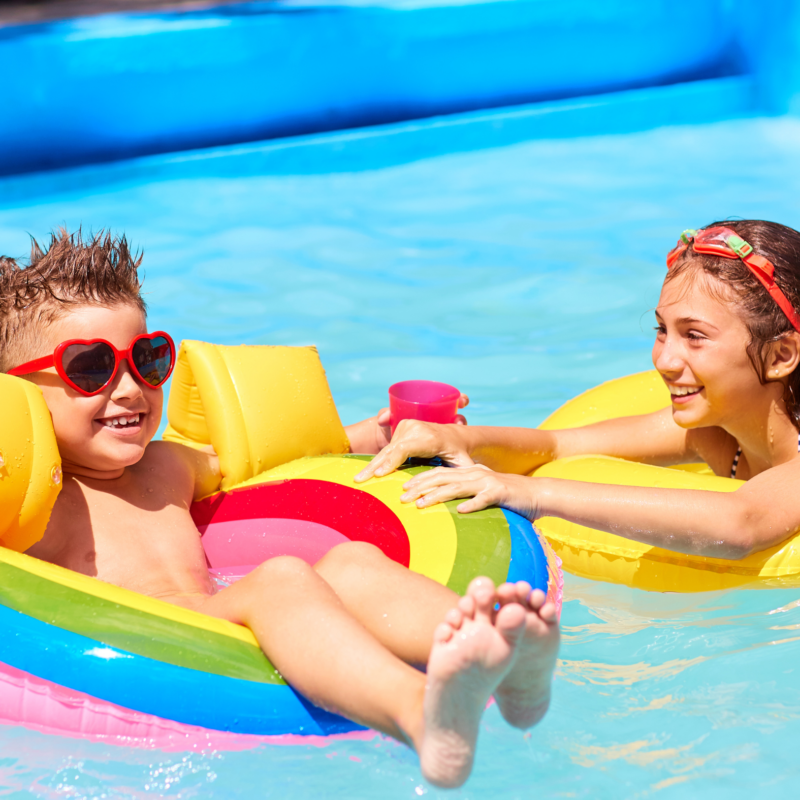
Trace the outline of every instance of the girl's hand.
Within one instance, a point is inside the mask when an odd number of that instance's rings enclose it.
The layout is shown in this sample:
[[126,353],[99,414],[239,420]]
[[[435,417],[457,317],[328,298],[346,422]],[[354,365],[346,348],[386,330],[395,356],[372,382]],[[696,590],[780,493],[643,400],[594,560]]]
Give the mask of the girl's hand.
[[[394,437],[391,437],[390,412],[388,407],[380,410],[376,418],[377,438],[381,452],[355,478],[355,482],[363,482],[376,475],[381,476],[388,474],[396,469],[410,457],[433,457],[440,456],[445,462],[460,466],[469,465],[473,463],[451,426],[441,425],[413,420],[402,420],[397,426]],[[465,408],[469,403],[469,398],[462,394],[458,402],[458,408]],[[455,425],[462,426],[467,424],[466,418],[460,414],[456,416]]]
[[457,509],[461,514],[476,511],[492,505],[499,505],[534,521],[543,513],[537,496],[535,479],[522,476],[497,473],[482,465],[474,465],[461,468],[437,468],[417,475],[404,485],[405,493],[401,497],[402,502],[416,501],[417,507],[424,508],[439,503],[463,497],[473,498],[458,505]]

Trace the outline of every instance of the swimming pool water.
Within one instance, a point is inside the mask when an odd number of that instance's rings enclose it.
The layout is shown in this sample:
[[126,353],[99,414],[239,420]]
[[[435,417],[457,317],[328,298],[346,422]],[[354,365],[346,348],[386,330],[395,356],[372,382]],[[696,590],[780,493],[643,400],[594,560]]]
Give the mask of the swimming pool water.
[[[800,121],[756,119],[608,137],[533,142],[358,172],[296,175],[258,174],[245,156],[238,174],[172,178],[169,170],[115,173],[87,188],[76,171],[50,192],[5,194],[0,180],[0,251],[19,256],[27,250],[27,231],[41,238],[55,225],[114,228],[144,248],[151,324],[174,334],[224,343],[317,344],[345,423],[376,412],[391,382],[407,378],[433,378],[454,383],[473,397],[469,418],[476,423],[534,425],[565,399],[602,380],[649,367],[652,315],[664,269],[664,255],[683,229],[731,215],[763,217],[800,227]],[[475,774],[459,793],[438,792],[422,782],[413,753],[387,740],[188,754],[128,749],[0,726],[0,795],[14,797],[250,798],[254,797],[407,798],[422,796],[541,798],[797,797],[800,691],[795,661],[800,657],[800,591],[737,591],[700,595],[653,594],[566,576],[563,644],[551,711],[528,735],[506,727],[493,707],[486,713]]]

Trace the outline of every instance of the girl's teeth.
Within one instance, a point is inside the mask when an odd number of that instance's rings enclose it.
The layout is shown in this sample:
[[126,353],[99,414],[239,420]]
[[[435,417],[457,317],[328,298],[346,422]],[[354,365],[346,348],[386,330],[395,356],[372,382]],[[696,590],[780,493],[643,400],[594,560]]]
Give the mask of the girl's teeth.
[[671,387],[670,391],[673,396],[682,396],[699,391],[699,387]]

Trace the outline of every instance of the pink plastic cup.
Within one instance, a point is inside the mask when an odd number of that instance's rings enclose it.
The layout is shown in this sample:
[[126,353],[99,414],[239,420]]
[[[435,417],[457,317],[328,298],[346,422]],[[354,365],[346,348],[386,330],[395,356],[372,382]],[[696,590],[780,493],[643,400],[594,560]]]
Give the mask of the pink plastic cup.
[[443,424],[454,423],[458,410],[458,401],[461,393],[457,388],[444,383],[422,380],[412,380],[396,383],[389,388],[390,410],[392,435],[401,420],[414,419]]

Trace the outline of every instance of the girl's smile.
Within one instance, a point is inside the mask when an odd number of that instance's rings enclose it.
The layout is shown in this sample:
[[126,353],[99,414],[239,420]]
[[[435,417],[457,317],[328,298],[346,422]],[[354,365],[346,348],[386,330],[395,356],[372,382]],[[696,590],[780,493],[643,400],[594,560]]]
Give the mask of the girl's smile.
[[676,384],[671,384],[667,383],[672,399],[672,403],[682,404],[687,403],[702,391],[703,387],[699,386],[680,386]]
[[695,270],[688,270],[664,284],[656,314],[658,324],[652,356],[655,365],[671,394],[674,421],[683,428],[735,425],[755,404],[763,406],[766,387],[761,384],[747,353],[750,333],[726,286],[712,277]]

